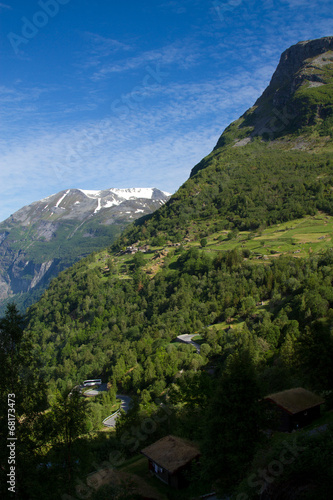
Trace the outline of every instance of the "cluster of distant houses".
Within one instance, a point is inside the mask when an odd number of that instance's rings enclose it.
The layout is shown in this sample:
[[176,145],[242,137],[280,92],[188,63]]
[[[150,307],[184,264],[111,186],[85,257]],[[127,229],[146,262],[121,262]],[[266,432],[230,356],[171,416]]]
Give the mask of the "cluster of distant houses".
[[[150,246],[148,245],[140,246],[132,245],[132,246],[125,247],[127,248],[121,253],[124,254],[134,254],[140,251],[141,252],[146,253],[151,252]],[[168,247],[180,247],[181,245],[181,243],[170,243],[169,241]]]
[[143,246],[139,246],[141,247],[133,246],[128,246],[124,252],[123,250],[123,254],[134,254],[138,252],[139,251],[143,253],[147,253],[149,250],[149,246],[147,245]]

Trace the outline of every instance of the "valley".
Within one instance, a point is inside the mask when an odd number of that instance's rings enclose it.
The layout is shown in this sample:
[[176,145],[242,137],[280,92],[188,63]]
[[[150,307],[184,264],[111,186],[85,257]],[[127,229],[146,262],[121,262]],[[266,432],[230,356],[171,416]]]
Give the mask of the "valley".
[[37,300],[52,278],[81,258],[106,246],[116,239],[131,221],[150,213],[167,201],[170,195],[154,188],[133,188],[131,189],[87,190],[74,189],[63,191],[22,208],[8,219],[0,224],[0,311],[4,311],[6,304],[13,298],[23,311],[30,305]]

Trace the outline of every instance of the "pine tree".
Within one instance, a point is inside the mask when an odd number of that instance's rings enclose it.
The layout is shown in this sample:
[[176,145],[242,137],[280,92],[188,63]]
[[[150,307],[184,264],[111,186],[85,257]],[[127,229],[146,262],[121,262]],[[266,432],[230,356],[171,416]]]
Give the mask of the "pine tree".
[[87,407],[85,399],[81,397],[80,393],[75,387],[72,391],[66,390],[62,394],[58,391],[52,406],[49,418],[51,422],[52,442],[60,444],[64,457],[66,466],[68,485],[72,481],[72,475],[73,465],[75,461],[73,455],[73,446],[75,441],[79,435],[85,433],[87,428]]
[[226,367],[217,383],[215,393],[207,412],[206,427],[203,449],[205,474],[217,482],[222,489],[227,489],[236,484],[250,462],[254,454],[255,446],[259,439],[259,391],[256,374],[249,350],[241,350],[228,358]]
[[[0,396],[0,427],[1,431],[0,446],[0,497],[5,499],[8,492],[7,475],[10,464],[15,468],[15,492],[18,498],[29,498],[33,478],[36,474],[37,457],[40,437],[38,431],[38,413],[45,409],[46,397],[46,390],[43,383],[39,379],[31,339],[25,337],[23,330],[24,319],[19,313],[15,304],[11,303],[7,305],[5,316],[0,321],[0,361],[1,373]],[[19,443],[15,450],[15,458],[12,464],[8,463],[8,437],[18,438],[14,443]]]

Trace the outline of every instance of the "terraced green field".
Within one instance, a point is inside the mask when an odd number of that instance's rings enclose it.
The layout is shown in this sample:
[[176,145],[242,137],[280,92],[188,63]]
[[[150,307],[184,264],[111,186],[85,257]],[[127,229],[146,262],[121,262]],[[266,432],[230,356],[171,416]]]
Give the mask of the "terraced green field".
[[[243,253],[244,257],[254,263],[264,260],[269,261],[281,255],[288,255],[296,258],[308,256],[312,253],[320,253],[333,246],[333,217],[323,213],[319,213],[314,216],[307,216],[296,220],[275,225],[254,232],[244,231],[231,236],[230,231],[222,231],[216,232],[205,238],[207,243],[203,248],[199,235],[202,230],[202,224],[198,227],[194,225],[189,232],[189,236],[183,244],[184,249],[195,247],[200,248],[213,258],[219,252],[226,252],[236,249]],[[162,246],[151,246],[148,253],[143,254],[143,262],[142,269],[153,277],[161,267],[168,267],[172,268],[178,257],[179,248],[169,244]],[[116,260],[113,259],[114,266],[109,272],[108,265],[110,256],[107,251],[99,252],[88,267],[99,269],[103,274],[103,281],[107,280],[110,274],[125,279],[129,279],[129,271],[134,267],[134,256],[126,253],[119,255]]]
[[[293,221],[280,224],[269,227],[256,232],[239,232],[237,236],[231,240],[228,231],[213,234],[207,238],[207,244],[204,249],[211,252],[222,251],[229,251],[235,248],[242,250],[248,249],[251,252],[250,257],[271,257],[275,255],[286,254],[303,257],[313,252],[319,252],[324,251],[332,246],[333,228],[333,217],[319,212],[317,215],[304,217]],[[196,246],[200,246],[199,242],[191,243]]]

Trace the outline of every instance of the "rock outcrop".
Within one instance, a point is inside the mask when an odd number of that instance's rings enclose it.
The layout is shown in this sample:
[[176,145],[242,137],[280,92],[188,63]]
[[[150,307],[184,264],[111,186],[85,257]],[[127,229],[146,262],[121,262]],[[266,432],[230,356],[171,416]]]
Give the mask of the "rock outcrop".
[[325,133],[326,128],[322,122],[333,118],[333,110],[332,101],[330,97],[333,91],[333,36],[328,36],[320,39],[300,42],[292,46],[282,53],[279,63],[269,85],[253,106],[240,118],[227,127],[220,138],[215,149],[222,147],[229,144],[240,146],[245,145],[256,137],[266,140],[274,140],[288,134],[301,131],[302,127],[317,126]]

